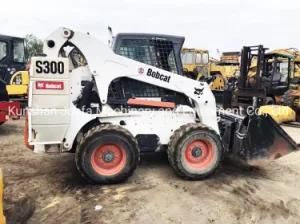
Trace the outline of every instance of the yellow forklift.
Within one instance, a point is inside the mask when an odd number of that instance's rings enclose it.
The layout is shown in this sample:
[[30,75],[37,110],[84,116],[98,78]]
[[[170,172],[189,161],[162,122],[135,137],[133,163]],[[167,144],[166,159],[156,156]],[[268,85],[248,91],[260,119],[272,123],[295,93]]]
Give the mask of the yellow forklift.
[[2,35],[0,35],[0,81],[6,84],[7,91],[10,99],[15,100],[13,99],[23,100],[21,99],[27,100],[27,95],[29,80],[29,74],[26,68],[27,60],[26,55],[25,40],[24,38]]
[[[293,56],[285,54],[271,52],[269,53],[266,52],[267,48],[265,48],[261,45],[255,46],[243,47],[241,54],[241,62],[239,79],[233,95],[236,96],[235,103],[239,105],[251,105],[255,104],[259,106],[267,104],[275,104],[277,97],[281,96],[289,89],[292,76],[292,68]],[[253,64],[256,64],[255,68],[252,72]]]

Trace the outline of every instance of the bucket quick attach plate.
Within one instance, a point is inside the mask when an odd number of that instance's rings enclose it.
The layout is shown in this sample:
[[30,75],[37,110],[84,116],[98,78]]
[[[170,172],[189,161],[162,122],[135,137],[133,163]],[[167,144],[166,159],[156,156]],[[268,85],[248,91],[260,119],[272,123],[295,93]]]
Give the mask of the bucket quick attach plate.
[[270,159],[276,159],[298,149],[296,144],[293,140],[269,115],[251,116],[241,117],[241,116],[229,113],[223,114],[219,114],[221,119],[219,123],[225,152],[228,155],[236,157],[245,161],[251,163],[251,160]]

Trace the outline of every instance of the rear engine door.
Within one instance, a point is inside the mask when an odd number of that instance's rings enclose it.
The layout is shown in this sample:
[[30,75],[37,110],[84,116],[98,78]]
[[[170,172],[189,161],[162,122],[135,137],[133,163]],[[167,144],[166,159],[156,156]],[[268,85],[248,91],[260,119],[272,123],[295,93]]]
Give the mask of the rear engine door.
[[70,120],[70,83],[68,59],[64,58],[32,57],[31,61],[29,94],[28,111],[28,136],[29,144],[59,144],[63,142]]

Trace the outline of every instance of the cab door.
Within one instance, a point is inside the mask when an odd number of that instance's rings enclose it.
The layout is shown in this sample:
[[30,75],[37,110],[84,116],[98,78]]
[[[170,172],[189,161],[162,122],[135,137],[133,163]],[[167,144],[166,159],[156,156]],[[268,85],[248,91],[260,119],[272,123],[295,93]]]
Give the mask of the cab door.
[[20,38],[12,38],[11,41],[11,62],[9,65],[9,73],[10,73],[7,79],[7,89],[9,96],[14,96],[18,97],[21,96],[25,96],[27,95],[28,87],[28,80],[29,76],[28,71],[25,71],[26,63],[26,61],[24,39]]
[[5,40],[0,37],[0,80],[4,83],[6,84],[9,77],[8,78],[9,74],[10,54],[9,41]]

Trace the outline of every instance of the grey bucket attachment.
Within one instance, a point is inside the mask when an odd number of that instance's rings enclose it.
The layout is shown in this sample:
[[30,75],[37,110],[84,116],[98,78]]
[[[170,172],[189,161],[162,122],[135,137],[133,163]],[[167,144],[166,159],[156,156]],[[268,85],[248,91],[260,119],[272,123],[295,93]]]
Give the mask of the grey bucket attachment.
[[297,145],[289,135],[268,115],[257,115],[244,117],[230,113],[219,113],[220,120],[219,124],[225,152],[225,155],[234,156],[250,164],[252,160],[271,159],[276,159],[292,152],[298,149]]

